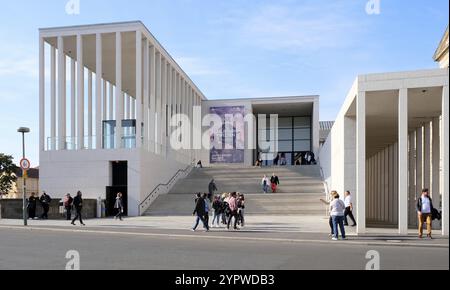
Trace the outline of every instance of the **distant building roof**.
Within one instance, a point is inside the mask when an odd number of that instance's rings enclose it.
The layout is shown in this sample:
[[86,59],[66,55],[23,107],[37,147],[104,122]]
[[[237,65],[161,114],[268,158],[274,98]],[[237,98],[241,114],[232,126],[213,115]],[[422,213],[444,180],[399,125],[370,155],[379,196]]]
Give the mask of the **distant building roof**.
[[438,47],[433,57],[434,60],[436,61],[440,61],[443,56],[447,53],[448,55],[449,49],[449,28],[448,26],[441,41],[440,42]]
[[334,121],[322,121],[318,124],[320,124],[320,142],[323,143],[325,142],[334,124]]
[[[28,173],[28,178],[32,178],[39,179],[39,168],[33,168],[29,169],[27,173]],[[16,172],[16,176],[18,177],[22,177],[22,169],[19,168]]]

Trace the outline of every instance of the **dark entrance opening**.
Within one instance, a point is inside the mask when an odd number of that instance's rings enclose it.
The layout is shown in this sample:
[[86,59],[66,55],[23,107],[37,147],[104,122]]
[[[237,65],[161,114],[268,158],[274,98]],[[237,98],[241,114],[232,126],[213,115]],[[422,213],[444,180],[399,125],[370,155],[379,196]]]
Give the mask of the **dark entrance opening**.
[[127,172],[128,166],[127,161],[117,161],[111,162],[112,178],[112,185],[106,188],[106,216],[113,216],[117,214],[117,210],[114,207],[117,195],[120,191],[122,194],[122,200],[124,204],[124,213],[125,217],[128,214],[127,201],[128,200],[127,195],[128,182],[127,181]]

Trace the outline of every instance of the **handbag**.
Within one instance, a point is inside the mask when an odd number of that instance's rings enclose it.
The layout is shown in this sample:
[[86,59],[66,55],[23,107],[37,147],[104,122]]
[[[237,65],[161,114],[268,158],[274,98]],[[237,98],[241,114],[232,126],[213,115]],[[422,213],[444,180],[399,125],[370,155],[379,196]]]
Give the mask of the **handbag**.
[[441,211],[440,213],[437,209],[433,208],[432,211],[432,220],[439,220],[439,222],[442,218],[442,216]]

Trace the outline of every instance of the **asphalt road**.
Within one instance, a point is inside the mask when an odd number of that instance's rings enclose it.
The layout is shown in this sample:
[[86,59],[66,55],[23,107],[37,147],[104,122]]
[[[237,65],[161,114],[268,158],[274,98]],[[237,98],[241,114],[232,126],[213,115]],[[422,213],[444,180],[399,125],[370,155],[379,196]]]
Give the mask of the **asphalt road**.
[[110,269],[187,270],[275,270],[332,269],[364,270],[367,264],[366,253],[372,249],[380,253],[380,269],[385,270],[410,269],[449,269],[449,252],[448,247],[381,245],[352,244],[343,242],[296,242],[261,238],[255,239],[232,239],[208,238],[205,234],[186,232],[182,235],[171,235],[170,231],[158,231],[154,236],[151,232],[131,234],[116,232],[105,233],[100,230],[91,230],[87,232],[75,232],[70,230],[58,229],[51,230],[39,229],[28,230],[8,228],[0,228],[0,269],[15,269],[64,270],[68,261],[65,254],[71,250],[77,250],[80,256],[80,266],[82,270]]

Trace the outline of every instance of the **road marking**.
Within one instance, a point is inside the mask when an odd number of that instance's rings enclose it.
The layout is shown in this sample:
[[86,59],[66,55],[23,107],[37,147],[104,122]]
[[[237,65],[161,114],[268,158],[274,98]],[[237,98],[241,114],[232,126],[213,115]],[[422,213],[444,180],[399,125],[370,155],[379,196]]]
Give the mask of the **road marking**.
[[113,231],[91,230],[63,229],[65,228],[49,228],[41,227],[37,228],[29,227],[27,228],[15,226],[6,226],[0,225],[0,229],[8,229],[32,231],[42,231],[59,232],[80,233],[113,235],[137,236],[152,237],[178,238],[179,239],[199,239],[197,238],[205,239],[241,241],[279,242],[292,243],[302,243],[325,244],[331,244],[343,246],[361,245],[364,246],[389,246],[412,247],[420,247],[449,248],[449,244],[435,244],[413,243],[409,242],[405,243],[393,243],[374,241],[353,241],[349,240],[345,241],[318,240],[298,239],[267,238],[253,237],[220,236],[214,235],[207,236],[203,235],[174,234],[152,233],[129,232]]

